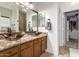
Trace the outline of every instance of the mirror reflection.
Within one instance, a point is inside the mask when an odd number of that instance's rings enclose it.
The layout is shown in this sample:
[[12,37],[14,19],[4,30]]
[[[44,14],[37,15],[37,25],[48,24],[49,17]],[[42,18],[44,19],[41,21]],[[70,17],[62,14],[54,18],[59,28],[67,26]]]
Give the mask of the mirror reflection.
[[45,14],[39,13],[38,16],[38,26],[41,27],[45,27]]
[[8,28],[11,29],[11,32],[28,32],[31,31],[29,32],[35,31],[39,31],[40,26],[41,27],[44,27],[45,25],[45,15],[43,15],[40,13],[39,13],[36,11],[32,9],[23,7],[16,4],[17,3],[10,2],[6,3],[4,2],[2,3],[0,4],[4,4],[5,3],[6,6],[0,6],[0,23],[1,21],[0,26],[0,32],[7,32]]
[[37,31],[37,13],[30,9],[28,9],[27,12],[27,31]]

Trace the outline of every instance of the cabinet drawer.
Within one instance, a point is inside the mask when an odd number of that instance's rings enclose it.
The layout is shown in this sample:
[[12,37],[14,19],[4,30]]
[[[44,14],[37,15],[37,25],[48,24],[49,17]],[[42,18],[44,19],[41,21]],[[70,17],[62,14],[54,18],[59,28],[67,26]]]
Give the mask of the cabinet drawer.
[[41,38],[39,39],[34,40],[34,44],[40,43],[41,42]]
[[33,42],[31,41],[32,42],[27,42],[22,44],[21,46],[21,50],[28,48],[32,46],[33,46]]
[[0,52],[0,56],[9,57],[9,56],[13,56],[17,54],[18,57],[18,48],[16,47],[17,48],[13,47],[13,48]]

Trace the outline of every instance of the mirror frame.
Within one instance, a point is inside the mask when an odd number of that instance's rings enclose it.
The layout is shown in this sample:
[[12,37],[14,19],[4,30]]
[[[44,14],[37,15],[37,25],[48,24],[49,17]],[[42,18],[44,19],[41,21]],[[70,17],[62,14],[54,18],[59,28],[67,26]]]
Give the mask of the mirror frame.
[[38,16],[39,12],[35,10],[31,9],[33,12],[37,13],[37,29],[36,33],[38,33],[38,19],[39,21]]

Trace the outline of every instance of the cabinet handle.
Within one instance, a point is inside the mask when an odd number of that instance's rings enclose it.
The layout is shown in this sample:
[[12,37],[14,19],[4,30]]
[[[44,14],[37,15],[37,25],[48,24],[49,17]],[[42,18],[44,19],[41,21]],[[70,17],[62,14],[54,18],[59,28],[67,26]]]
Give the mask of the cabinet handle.
[[42,40],[44,40],[43,38]]

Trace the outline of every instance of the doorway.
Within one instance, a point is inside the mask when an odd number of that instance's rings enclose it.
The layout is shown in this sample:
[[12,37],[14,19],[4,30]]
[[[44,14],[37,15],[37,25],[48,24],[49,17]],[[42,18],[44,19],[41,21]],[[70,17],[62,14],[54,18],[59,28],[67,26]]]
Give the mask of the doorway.
[[73,11],[65,12],[65,13],[66,27],[65,25],[66,29],[66,32],[65,30],[66,36],[66,44],[65,45],[70,48],[78,48],[78,27],[79,29],[78,24],[79,20],[78,15],[79,10],[78,12],[78,10]]

